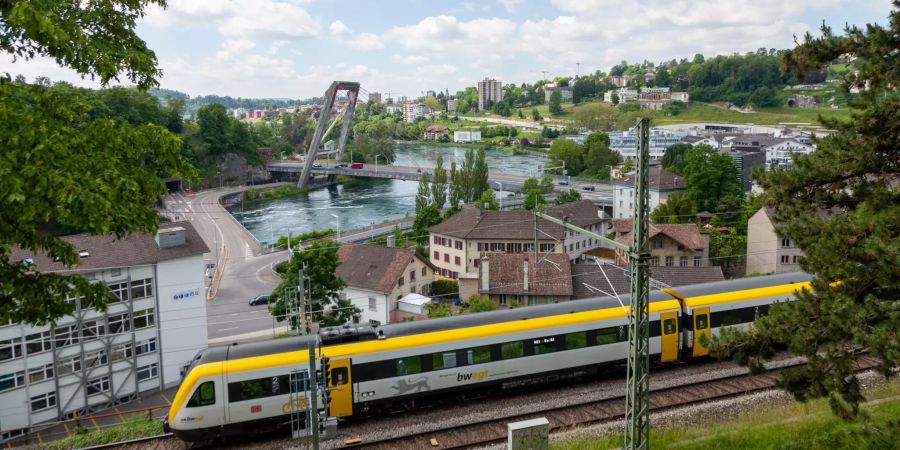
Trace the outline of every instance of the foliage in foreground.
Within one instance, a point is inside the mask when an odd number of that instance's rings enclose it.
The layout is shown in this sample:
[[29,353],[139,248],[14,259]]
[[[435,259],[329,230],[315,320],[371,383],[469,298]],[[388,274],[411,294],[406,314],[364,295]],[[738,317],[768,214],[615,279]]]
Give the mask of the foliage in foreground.
[[130,440],[162,434],[162,425],[159,419],[148,419],[146,415],[136,414],[125,418],[123,424],[112,427],[89,431],[82,428],[76,429],[75,433],[64,439],[45,444],[47,450],[60,450],[87,447]]
[[845,91],[854,83],[869,86],[851,106],[855,111],[850,122],[824,121],[837,131],[818,141],[817,152],[795,158],[794,168],[768,171],[756,177],[766,192],[766,200],[773,209],[779,234],[796,242],[806,255],[801,261],[802,270],[815,275],[811,291],[799,292],[797,301],[778,304],[754,323],[754,333],[729,331],[714,341],[711,350],[720,357],[729,356],[756,369],[779,346],[787,346],[791,353],[808,358],[806,366],[783,372],[780,385],[800,400],[827,397],[832,410],[844,419],[858,418],[860,402],[864,399],[854,369],[853,357],[863,348],[883,360],[878,371],[889,377],[900,361],[900,192],[896,187],[900,176],[900,109],[900,59],[884,55],[896,55],[896,37],[900,32],[900,1],[895,0],[889,30],[873,24],[864,29],[848,28],[845,36],[836,36],[824,25],[819,39],[808,35],[803,43],[785,55],[785,66],[799,73],[824,65],[845,53],[857,56],[860,69],[858,75],[848,74],[844,82]]

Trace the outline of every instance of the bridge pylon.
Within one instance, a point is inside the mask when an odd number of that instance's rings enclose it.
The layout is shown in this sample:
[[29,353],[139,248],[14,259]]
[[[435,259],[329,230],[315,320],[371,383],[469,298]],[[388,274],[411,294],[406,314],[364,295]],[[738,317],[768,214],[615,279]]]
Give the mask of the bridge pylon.
[[331,112],[334,102],[339,91],[346,91],[349,102],[344,113],[344,119],[338,146],[337,157],[338,162],[342,160],[360,88],[360,82],[334,81],[326,92],[323,106],[320,111],[318,121],[305,161],[302,171],[297,183],[297,187],[302,188],[307,187],[312,168],[317,156],[319,147],[324,136],[327,124],[331,116]]

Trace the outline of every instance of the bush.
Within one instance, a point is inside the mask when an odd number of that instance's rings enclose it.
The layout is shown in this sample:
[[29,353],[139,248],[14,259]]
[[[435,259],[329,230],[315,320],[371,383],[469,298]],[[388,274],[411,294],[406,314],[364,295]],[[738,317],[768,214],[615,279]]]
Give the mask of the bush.
[[452,294],[458,294],[459,291],[458,284],[455,280],[443,279],[439,279],[433,281],[431,285],[431,296],[448,296]]
[[[322,238],[336,234],[334,230],[329,228],[325,230],[316,230],[291,237],[291,248],[295,247],[300,243],[304,241]],[[276,242],[274,247],[281,249],[286,249],[288,237],[286,236],[280,236]]]

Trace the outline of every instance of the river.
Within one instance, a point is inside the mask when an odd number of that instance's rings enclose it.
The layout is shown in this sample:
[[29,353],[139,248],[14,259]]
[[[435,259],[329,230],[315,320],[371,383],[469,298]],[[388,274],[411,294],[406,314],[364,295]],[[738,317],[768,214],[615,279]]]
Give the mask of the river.
[[[414,213],[417,182],[374,178],[356,178],[349,182],[324,188],[314,189],[291,198],[246,203],[230,209],[234,217],[261,242],[270,242],[278,236],[339,227],[343,231],[362,228],[406,217]],[[395,148],[396,156],[394,164],[402,166],[416,166],[424,168],[433,168],[438,155],[443,155],[448,170],[452,160],[462,163],[467,148],[454,146],[436,146],[424,144],[398,144]],[[500,170],[510,174],[531,175],[546,159],[528,155],[514,155],[496,150],[486,151],[487,164],[493,170]]]

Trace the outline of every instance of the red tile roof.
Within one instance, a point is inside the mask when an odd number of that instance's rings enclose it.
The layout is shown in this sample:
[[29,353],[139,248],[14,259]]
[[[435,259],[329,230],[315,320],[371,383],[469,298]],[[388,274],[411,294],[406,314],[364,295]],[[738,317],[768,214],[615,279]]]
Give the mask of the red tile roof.
[[[567,254],[541,254],[536,261],[534,253],[505,253],[491,254],[487,257],[489,274],[489,291],[482,293],[518,295],[536,295],[569,296],[573,295],[571,265]],[[529,287],[528,292],[524,290],[525,265],[528,261],[528,273]]]
[[[667,236],[680,244],[694,250],[702,250],[705,246],[699,230],[696,224],[649,224],[649,238],[652,239],[661,234]],[[613,229],[616,233],[616,240],[626,245],[631,245],[633,241],[633,219],[615,219],[612,221]]]
[[359,244],[344,244],[338,250],[339,265],[335,273],[349,286],[385,293],[391,292],[408,266],[416,256],[413,248],[398,248]]
[[[437,225],[430,227],[429,232],[464,239],[534,240],[534,215],[528,210],[483,210],[475,208],[466,208]],[[574,225],[585,226],[600,222],[599,208],[587,199],[573,203],[548,207],[544,213],[561,219],[567,216]],[[566,232],[563,227],[544,220],[538,220],[539,240],[555,239],[564,241]]]
[[[649,169],[649,184],[651,189],[658,190],[683,190],[685,187],[684,177],[666,171],[659,165],[652,165]],[[632,173],[614,181],[617,184],[634,187],[636,174]]]

